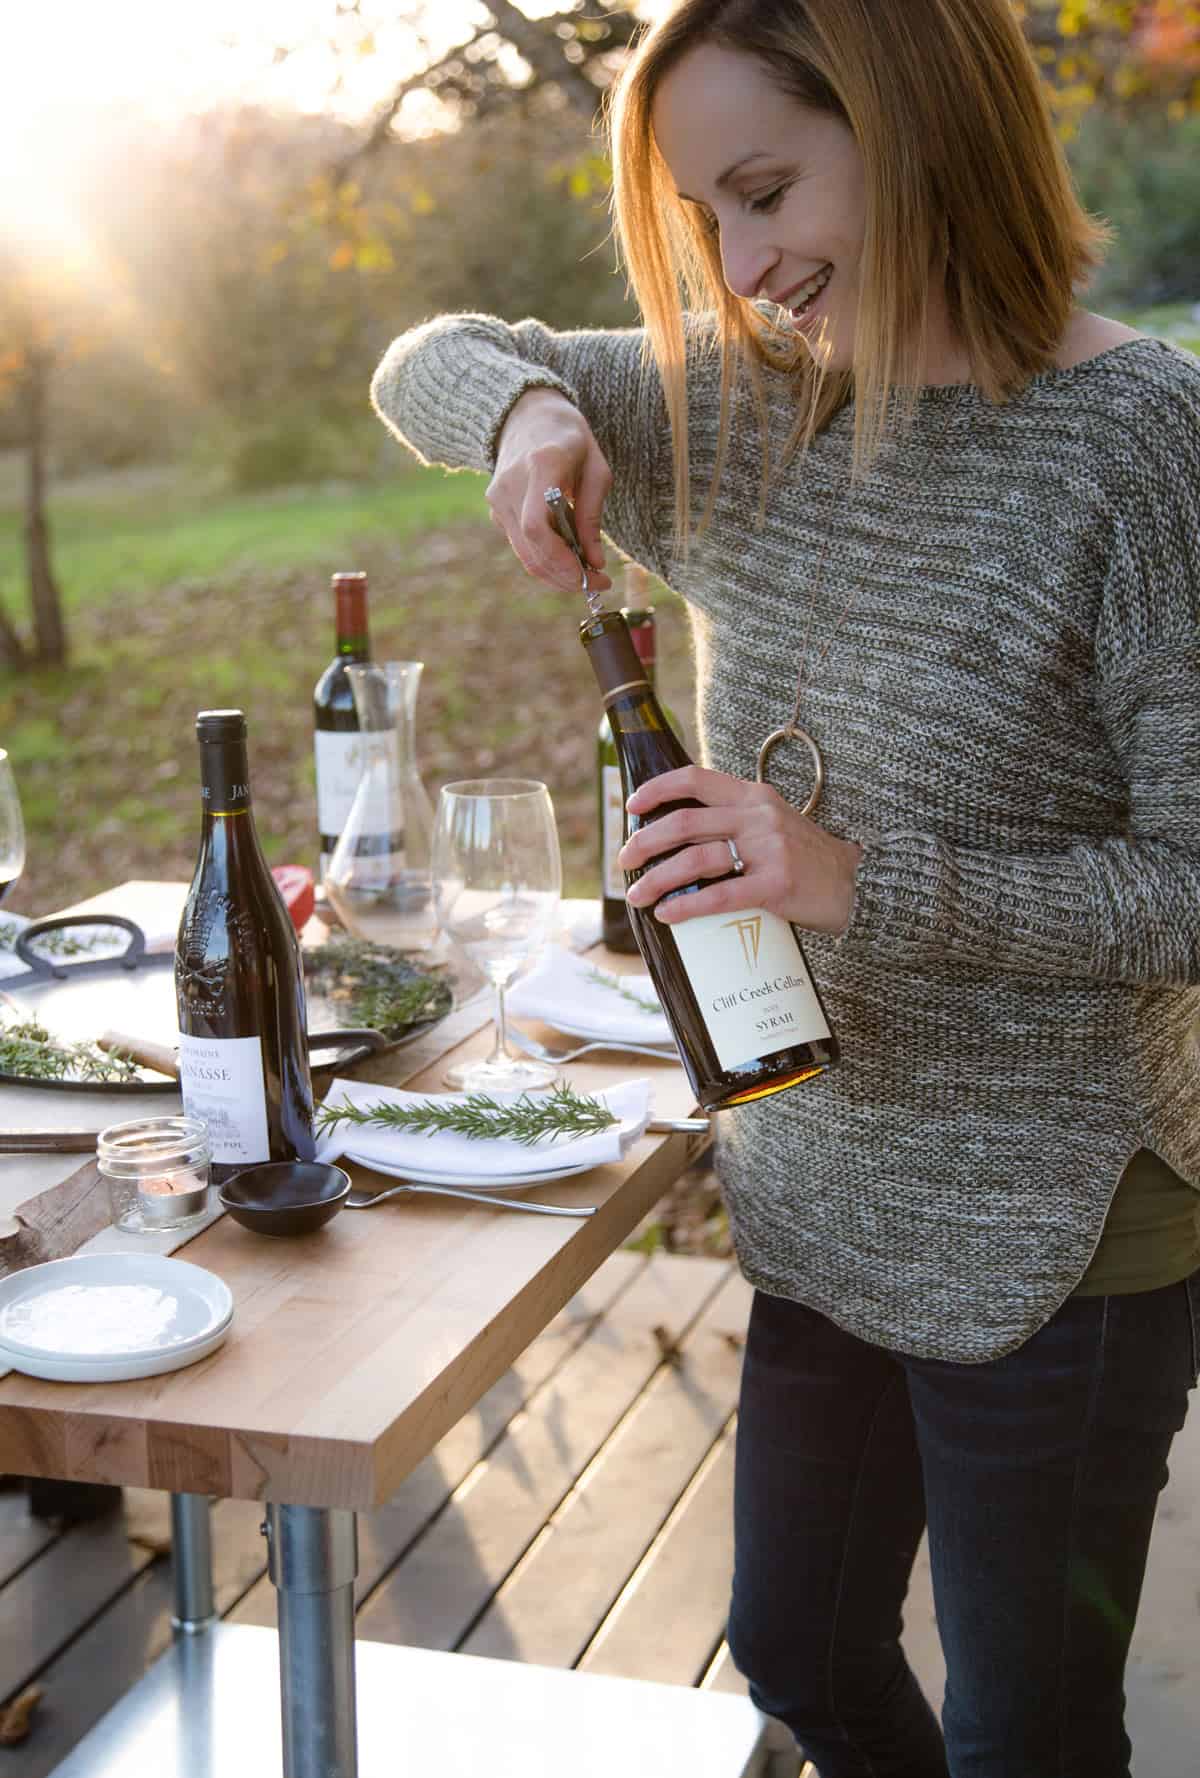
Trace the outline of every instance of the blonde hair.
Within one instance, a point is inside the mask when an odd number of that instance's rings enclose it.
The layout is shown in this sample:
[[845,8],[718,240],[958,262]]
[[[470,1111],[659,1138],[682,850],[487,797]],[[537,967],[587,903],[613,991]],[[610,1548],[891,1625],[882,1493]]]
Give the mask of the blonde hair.
[[[762,370],[766,364],[790,369],[797,382],[797,421],[784,458],[805,445],[855,395],[854,472],[869,468],[891,427],[908,423],[921,385],[930,278],[941,271],[950,321],[966,350],[973,380],[993,403],[1003,402],[1051,364],[1067,323],[1078,284],[1099,262],[1107,231],[1084,212],[1075,195],[1040,77],[1009,0],[681,0],[642,36],[612,95],[609,118],[614,170],[613,208],[618,243],[664,389],[674,442],[677,532],[686,550],[690,505],[684,317],[692,310],[714,314],[720,343],[721,404],[717,459],[699,529],[711,519],[728,447],[731,393],[740,371],[747,372],[761,423],[764,506],[771,471]],[[799,339],[724,284],[719,243],[691,206],[681,202],[653,135],[652,106],[661,81],[688,51],[704,43],[756,58],[783,91],[799,102],[843,119],[855,136],[865,172],[866,218],[852,368],[828,371]]]

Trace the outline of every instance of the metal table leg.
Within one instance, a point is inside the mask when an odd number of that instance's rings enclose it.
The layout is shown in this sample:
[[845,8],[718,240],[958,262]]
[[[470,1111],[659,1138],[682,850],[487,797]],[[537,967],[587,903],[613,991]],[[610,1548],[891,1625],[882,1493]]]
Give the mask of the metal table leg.
[[172,1551],[175,1608],[171,1623],[177,1631],[190,1635],[205,1632],[216,1620],[213,1586],[210,1503],[206,1495],[179,1493],[171,1495]]
[[277,1591],[284,1778],[357,1778],[357,1727],[355,1701],[354,1582],[357,1571],[356,1515],[350,1510],[269,1504],[265,1526],[269,1549],[269,1573]]

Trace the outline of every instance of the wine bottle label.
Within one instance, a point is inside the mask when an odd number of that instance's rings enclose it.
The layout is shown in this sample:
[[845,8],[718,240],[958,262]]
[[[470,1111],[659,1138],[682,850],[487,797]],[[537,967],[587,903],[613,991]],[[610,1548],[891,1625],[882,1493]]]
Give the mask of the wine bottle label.
[[762,909],[748,909],[731,916],[724,914],[701,916],[671,927],[682,962],[705,1021],[721,1068],[729,1070],[801,1043],[830,1038],[830,1032],[790,923]]
[[624,801],[620,770],[615,765],[606,765],[602,768],[601,779],[602,813],[603,893],[605,898],[624,901],[626,891],[625,875],[616,862],[618,854],[624,843],[625,818]]
[[[363,735],[358,731],[334,731],[317,729],[314,734],[318,828],[322,835],[334,837],[340,834],[348,819],[361,781],[366,755]],[[372,744],[386,749],[390,772],[379,774],[380,791],[374,794],[359,826],[360,833],[389,834],[391,813],[386,787],[389,777],[392,786],[399,782],[399,736],[394,733],[380,733],[372,736]]]
[[214,1163],[248,1165],[270,1159],[261,1037],[208,1038],[179,1033],[180,1080],[185,1114],[203,1119],[207,1125]]

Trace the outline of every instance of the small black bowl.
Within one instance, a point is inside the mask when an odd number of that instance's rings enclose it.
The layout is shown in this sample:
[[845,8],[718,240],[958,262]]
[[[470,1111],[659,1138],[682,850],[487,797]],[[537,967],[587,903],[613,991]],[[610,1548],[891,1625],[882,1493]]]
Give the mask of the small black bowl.
[[245,1169],[228,1180],[218,1189],[220,1203],[236,1221],[254,1232],[270,1236],[285,1236],[309,1233],[323,1226],[342,1208],[351,1188],[350,1178],[341,1168],[318,1162],[281,1162],[261,1164]]

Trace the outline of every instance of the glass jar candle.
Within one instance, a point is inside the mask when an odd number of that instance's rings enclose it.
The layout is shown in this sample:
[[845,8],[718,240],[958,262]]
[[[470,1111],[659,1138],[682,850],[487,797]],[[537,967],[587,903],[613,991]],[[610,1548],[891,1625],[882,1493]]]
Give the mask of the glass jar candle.
[[143,1233],[185,1228],[201,1221],[209,1207],[210,1149],[206,1122],[180,1115],[132,1120],[108,1127],[98,1135],[97,1162],[101,1174],[107,1181],[113,1225],[127,1232]]

